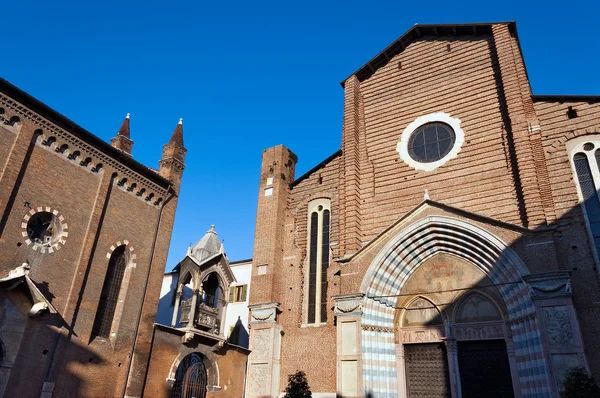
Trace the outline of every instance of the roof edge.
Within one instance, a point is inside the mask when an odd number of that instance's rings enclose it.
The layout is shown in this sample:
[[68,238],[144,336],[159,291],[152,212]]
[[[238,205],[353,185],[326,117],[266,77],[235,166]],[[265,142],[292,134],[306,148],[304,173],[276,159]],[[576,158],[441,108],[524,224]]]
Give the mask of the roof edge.
[[600,95],[560,95],[544,94],[542,95],[532,95],[532,100],[535,102],[541,101],[558,102],[586,102],[591,103],[600,102]]
[[252,258],[248,259],[247,259],[231,261],[229,262],[230,266],[232,265],[236,265],[244,263],[250,263],[252,262]]
[[318,170],[323,167],[337,157],[342,155],[342,150],[340,149],[334,153],[306,172],[289,184],[289,187],[292,188],[299,184],[302,181],[308,178],[310,175]]
[[97,148],[108,156],[113,158],[149,179],[160,184],[166,188],[173,183],[161,176],[155,171],[139,162],[135,160],[130,156],[115,148],[110,144],[95,135],[52,108],[24,91],[3,78],[0,78],[0,91],[44,117],[69,133],[74,135]]
[[[376,70],[390,61],[392,57],[402,52],[411,43],[425,34],[434,34],[440,36],[447,32],[452,33],[457,36],[460,34],[473,34],[477,35],[481,34],[490,33],[492,25],[509,25],[509,27],[516,35],[516,23],[513,19],[512,21],[485,22],[477,23],[447,24],[415,24],[401,36],[390,44],[382,51],[358,69],[343,80],[340,84],[343,88],[346,81],[353,76],[357,76],[358,80],[362,82],[374,74]],[[444,31],[439,33],[438,29]]]

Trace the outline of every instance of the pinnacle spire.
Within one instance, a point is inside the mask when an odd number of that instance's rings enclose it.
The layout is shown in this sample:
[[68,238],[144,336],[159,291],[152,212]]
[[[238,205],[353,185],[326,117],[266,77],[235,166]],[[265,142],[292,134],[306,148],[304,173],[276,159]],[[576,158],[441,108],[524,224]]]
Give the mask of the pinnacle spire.
[[181,117],[173,133],[169,142],[169,144],[177,144],[183,148],[184,147],[183,138],[183,121]]
[[123,136],[127,138],[130,138],[130,113],[127,113],[127,114],[118,132],[118,136]]
[[128,112],[118,132],[117,136],[111,139],[111,145],[116,148],[129,155],[131,155],[132,148],[133,142],[130,138],[130,115]]

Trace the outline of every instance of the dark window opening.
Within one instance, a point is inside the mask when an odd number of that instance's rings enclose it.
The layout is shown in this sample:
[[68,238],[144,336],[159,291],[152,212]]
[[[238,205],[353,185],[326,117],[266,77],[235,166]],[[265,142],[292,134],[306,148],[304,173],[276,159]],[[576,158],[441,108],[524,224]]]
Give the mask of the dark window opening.
[[308,323],[315,323],[316,317],[316,287],[317,265],[318,232],[318,214],[314,211],[311,215],[310,226],[310,241],[309,264],[309,278],[308,301]]
[[321,274],[321,322],[327,322],[327,272],[329,265],[329,243],[330,221],[330,211],[326,209],[323,213],[322,242],[322,251]]
[[203,290],[201,302],[209,307],[214,308],[220,308],[221,306],[219,302],[223,300],[221,290],[219,286],[219,281],[217,276],[214,272],[209,274],[202,284],[202,290]]
[[49,246],[55,243],[61,235],[61,227],[58,219],[52,212],[37,212],[27,221],[27,234],[31,241],[38,245]]
[[430,163],[435,162],[441,159],[449,153],[454,145],[455,141],[455,134],[452,128],[448,124],[437,122],[432,123],[426,123],[415,130],[410,137],[408,143],[408,151],[411,158],[420,163]]
[[[594,242],[596,252],[600,246],[600,201],[595,187],[591,170],[587,157],[584,153],[580,152],[574,155],[573,160],[579,183],[580,188],[583,198],[583,203]],[[597,165],[600,165],[600,150],[596,150],[595,155]]]
[[95,321],[92,331],[92,337],[109,338],[121,287],[127,263],[125,245],[122,245],[113,251],[109,263],[101,294]]
[[183,358],[183,359],[178,366],[175,375],[175,381],[171,393],[171,398],[179,398],[190,397],[203,398],[206,396],[207,384],[207,373],[206,368],[203,362],[203,356],[198,353],[192,353]]

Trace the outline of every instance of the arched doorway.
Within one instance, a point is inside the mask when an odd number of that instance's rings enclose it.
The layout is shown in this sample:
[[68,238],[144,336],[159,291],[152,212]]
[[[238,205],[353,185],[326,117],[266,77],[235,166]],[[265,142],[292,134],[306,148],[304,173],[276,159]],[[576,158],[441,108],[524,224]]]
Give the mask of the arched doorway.
[[184,357],[178,366],[175,375],[175,380],[170,398],[205,398],[207,389],[207,372],[203,361],[204,357],[202,354],[196,353],[191,353]]
[[[412,361],[410,366],[430,365],[439,377],[438,392],[419,396],[448,396],[448,388],[453,397],[462,396],[459,359],[475,366],[475,362],[463,355],[470,353],[476,358],[478,347],[475,342],[480,342],[509,362],[511,381],[503,380],[501,391],[518,391],[522,397],[549,396],[550,388],[546,364],[539,361],[543,354],[540,338],[541,334],[535,319],[535,306],[522,279],[530,273],[518,256],[500,240],[486,230],[461,220],[444,216],[430,216],[407,227],[388,243],[372,261],[361,286],[360,333],[361,354],[359,358],[362,376],[362,388],[377,397],[412,396],[407,389],[415,385],[412,373],[406,373],[406,360]],[[495,306],[500,315],[500,319],[479,319],[461,322],[455,311],[464,298],[475,291]],[[421,326],[408,318],[408,324],[404,323],[406,310],[420,311],[424,316]],[[464,379],[466,387],[475,385],[478,381]],[[537,374],[531,376],[526,372],[534,366]],[[476,303],[489,309],[486,300]],[[428,306],[437,312],[425,314]],[[412,363],[422,359],[424,363]]]
[[400,391],[406,391],[406,396],[451,397],[460,393],[463,398],[483,396],[509,398],[515,396],[510,363],[516,368],[514,354],[509,361],[507,345],[512,346],[511,336],[505,324],[507,310],[496,287],[475,265],[455,255],[440,253],[423,262],[407,280],[397,302],[398,324],[396,331],[396,350],[399,354],[397,367],[400,383]]

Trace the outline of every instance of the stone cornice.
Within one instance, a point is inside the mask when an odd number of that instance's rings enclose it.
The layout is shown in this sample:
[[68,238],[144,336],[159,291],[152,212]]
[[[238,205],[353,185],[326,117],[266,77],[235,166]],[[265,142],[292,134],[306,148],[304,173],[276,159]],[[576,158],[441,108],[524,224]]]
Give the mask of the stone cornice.
[[[131,159],[121,161],[121,157],[129,157],[93,135],[93,141],[101,142],[105,145],[96,145],[85,140],[66,130],[22,104],[0,92],[0,107],[4,108],[6,113],[2,116],[8,120],[14,116],[19,117],[21,124],[26,120],[38,126],[42,133],[36,145],[50,149],[58,156],[62,156],[77,166],[95,173],[96,166],[101,164],[103,169],[110,169],[118,174],[116,181],[127,181],[122,186],[140,198],[159,206],[153,199],[157,201],[159,197],[165,197],[171,184],[155,171]],[[8,126],[1,126],[14,132],[14,128]],[[69,147],[64,153],[61,148],[65,145]],[[100,146],[111,148],[106,151]],[[72,156],[78,152],[78,157]],[[115,154],[108,154],[114,150]],[[130,189],[133,185],[134,190]]]

